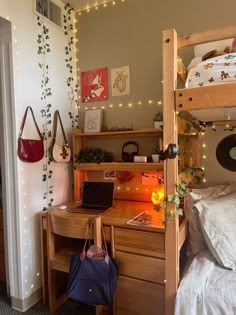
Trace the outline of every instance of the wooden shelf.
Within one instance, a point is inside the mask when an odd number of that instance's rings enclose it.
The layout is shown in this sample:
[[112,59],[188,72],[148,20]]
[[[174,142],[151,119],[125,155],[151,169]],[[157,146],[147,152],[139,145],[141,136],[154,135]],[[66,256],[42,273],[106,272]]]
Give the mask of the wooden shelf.
[[163,133],[162,128],[148,128],[140,129],[129,131],[117,131],[111,132],[113,131],[108,132],[90,133],[85,133],[81,131],[81,129],[74,128],[73,131],[73,136],[85,137],[98,138],[107,138],[133,136],[145,136],[145,137],[149,135],[151,136],[154,135],[162,135]]
[[103,170],[132,171],[155,171],[162,170],[163,168],[163,163],[129,163],[115,162],[111,162],[109,163],[75,163],[74,165],[74,169],[77,170],[85,170],[96,171]]

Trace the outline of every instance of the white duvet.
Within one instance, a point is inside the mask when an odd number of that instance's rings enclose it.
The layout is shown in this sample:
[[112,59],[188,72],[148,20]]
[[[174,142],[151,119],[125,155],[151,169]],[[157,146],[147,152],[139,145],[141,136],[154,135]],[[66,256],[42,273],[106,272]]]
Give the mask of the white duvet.
[[191,263],[189,267],[187,267],[179,287],[177,291],[175,307],[175,315],[236,315],[236,272],[222,267],[217,263],[208,250],[204,250],[197,254]]
[[194,67],[190,69],[188,75],[185,86],[188,88],[203,86],[236,82],[236,53],[231,53],[226,55],[225,55],[208,59],[204,61],[199,63]]

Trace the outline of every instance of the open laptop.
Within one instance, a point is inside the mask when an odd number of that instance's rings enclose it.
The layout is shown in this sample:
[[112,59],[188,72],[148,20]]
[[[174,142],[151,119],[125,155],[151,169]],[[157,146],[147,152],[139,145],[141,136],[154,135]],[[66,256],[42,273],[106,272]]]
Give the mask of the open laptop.
[[79,213],[98,214],[100,214],[104,212],[113,206],[114,184],[113,182],[102,182],[84,181],[82,191],[82,200],[81,205],[73,209],[71,209],[71,211]]

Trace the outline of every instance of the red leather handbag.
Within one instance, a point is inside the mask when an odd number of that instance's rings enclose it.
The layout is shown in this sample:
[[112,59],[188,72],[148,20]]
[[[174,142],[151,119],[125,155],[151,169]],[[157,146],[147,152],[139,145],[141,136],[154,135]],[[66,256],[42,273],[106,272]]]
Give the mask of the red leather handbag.
[[[39,161],[43,158],[44,154],[44,138],[41,133],[38,127],[32,108],[28,106],[25,111],[21,125],[19,134],[18,139],[18,156],[21,161],[26,162],[35,162]],[[29,110],[30,110],[32,115],[34,124],[38,133],[40,139],[26,139],[22,138],[22,135],[27,115],[28,111]]]

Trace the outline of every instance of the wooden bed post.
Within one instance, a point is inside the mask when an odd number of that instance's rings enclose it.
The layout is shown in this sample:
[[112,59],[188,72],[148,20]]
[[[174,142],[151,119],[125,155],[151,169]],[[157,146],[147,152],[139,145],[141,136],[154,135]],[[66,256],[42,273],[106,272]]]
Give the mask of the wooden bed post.
[[[174,91],[177,85],[177,35],[174,29],[163,31],[163,117],[164,129],[163,136],[164,150],[171,143],[178,145],[177,128],[177,122],[175,110],[174,95]],[[174,307],[176,292],[179,280],[179,260],[178,237],[179,221],[178,216],[171,219],[166,219],[165,246],[165,270],[166,292],[165,315],[174,315]],[[165,195],[175,194],[175,185],[178,180],[178,158],[165,160],[164,166]],[[175,211],[174,206],[172,209],[168,207],[168,211],[172,210]]]

